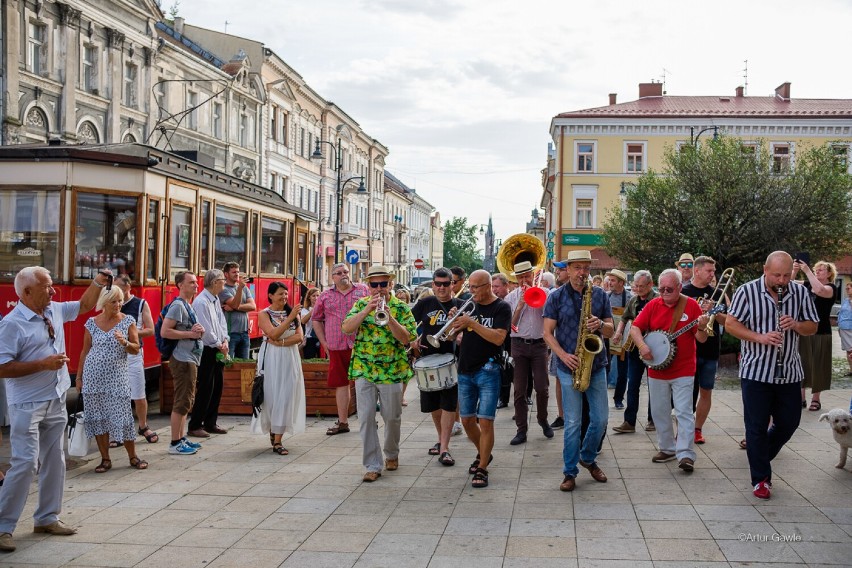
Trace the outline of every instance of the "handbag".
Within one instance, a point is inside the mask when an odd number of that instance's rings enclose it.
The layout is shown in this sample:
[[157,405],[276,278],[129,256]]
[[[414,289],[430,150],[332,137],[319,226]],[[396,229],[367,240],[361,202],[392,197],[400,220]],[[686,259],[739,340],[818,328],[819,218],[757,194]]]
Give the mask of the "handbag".
[[260,411],[264,400],[264,375],[265,361],[268,349],[268,343],[264,349],[262,366],[257,372],[252,385],[251,400],[252,398],[252,416],[256,417],[260,415]]
[[90,440],[86,435],[84,426],[85,420],[85,414],[82,410],[69,416],[68,423],[68,453],[70,456],[81,457],[88,455],[89,452]]

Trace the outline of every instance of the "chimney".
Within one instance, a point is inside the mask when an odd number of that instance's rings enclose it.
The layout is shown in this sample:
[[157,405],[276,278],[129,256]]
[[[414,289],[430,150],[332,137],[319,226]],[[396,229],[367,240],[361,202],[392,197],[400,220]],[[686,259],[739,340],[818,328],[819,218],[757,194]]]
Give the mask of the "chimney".
[[639,83],[639,98],[652,97],[659,97],[663,96],[663,83]]
[[736,97],[739,98],[740,98],[744,97],[744,87],[742,86],[738,86],[736,89]]
[[609,105],[616,105],[617,93],[610,93],[609,96]]
[[184,30],[184,26],[185,18],[176,16],[174,19],[174,29],[177,33],[182,35]]
[[791,88],[791,82],[785,82],[778,86],[775,90],[775,95],[785,101],[789,101],[791,97],[790,86]]

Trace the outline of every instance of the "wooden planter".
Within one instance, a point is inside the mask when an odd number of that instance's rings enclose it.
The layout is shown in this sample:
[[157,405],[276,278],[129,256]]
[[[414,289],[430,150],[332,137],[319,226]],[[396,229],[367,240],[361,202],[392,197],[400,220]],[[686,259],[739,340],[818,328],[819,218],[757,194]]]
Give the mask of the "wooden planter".
[[[302,366],[306,396],[306,414],[313,417],[318,413],[326,416],[333,417],[337,415],[336,395],[336,389],[328,387],[327,382],[329,362],[325,361],[302,361]],[[354,381],[350,381],[350,395],[349,416],[356,413],[356,404],[355,385]]]
[[[219,407],[219,413],[226,414],[251,415],[252,411],[251,400],[251,390],[256,371],[256,362],[238,362],[224,368],[223,375],[223,392]],[[168,362],[164,362],[161,367],[160,382],[160,414],[171,414],[174,402],[174,385]]]

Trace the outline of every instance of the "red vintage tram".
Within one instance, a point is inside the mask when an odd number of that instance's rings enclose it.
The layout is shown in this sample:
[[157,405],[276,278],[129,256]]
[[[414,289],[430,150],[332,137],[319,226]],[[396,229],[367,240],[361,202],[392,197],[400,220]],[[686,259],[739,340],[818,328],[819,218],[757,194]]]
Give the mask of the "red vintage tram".
[[[57,301],[78,300],[99,268],[108,267],[116,274],[128,274],[137,285],[132,292],[148,301],[155,320],[162,306],[175,298],[174,274],[185,269],[200,273],[233,260],[253,279],[249,285],[261,310],[268,305],[266,291],[272,281],[285,281],[291,291],[291,304],[299,301],[307,283],[314,279],[317,215],[293,206],[274,191],[225,174],[178,155],[140,144],[67,146],[63,145],[0,147],[0,314],[6,315],[17,303],[13,280],[20,268],[37,265],[49,269],[54,279]],[[75,373],[82,345],[84,316],[66,328],[70,372]],[[145,341],[145,368],[158,369],[161,360],[152,336]],[[250,337],[258,339],[257,312],[249,314]]]

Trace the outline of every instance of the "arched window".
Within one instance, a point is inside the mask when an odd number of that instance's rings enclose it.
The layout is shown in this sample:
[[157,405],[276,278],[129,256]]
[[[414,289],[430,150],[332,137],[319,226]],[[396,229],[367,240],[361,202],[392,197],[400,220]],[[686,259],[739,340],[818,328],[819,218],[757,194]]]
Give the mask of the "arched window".
[[49,126],[47,116],[43,110],[37,107],[33,107],[28,112],[26,116],[25,123],[28,141],[39,142],[47,142]]
[[122,140],[123,143],[136,143],[137,141],[135,137],[132,133],[129,133],[125,134]]
[[92,144],[96,144],[100,142],[97,130],[93,124],[88,121],[83,121],[78,129],[77,137],[80,142]]

